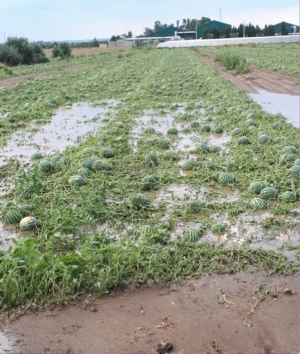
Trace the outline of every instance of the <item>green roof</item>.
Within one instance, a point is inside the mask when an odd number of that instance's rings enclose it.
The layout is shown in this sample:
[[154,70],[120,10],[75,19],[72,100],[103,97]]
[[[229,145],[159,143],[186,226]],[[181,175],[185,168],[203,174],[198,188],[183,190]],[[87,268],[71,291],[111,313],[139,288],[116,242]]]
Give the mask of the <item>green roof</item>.
[[231,26],[232,25],[221,22],[213,20],[214,21],[210,21],[202,25],[197,27],[197,38],[199,38],[203,36],[203,33],[206,28],[207,28],[210,30],[212,30],[214,28],[216,28],[220,30],[221,31],[227,28],[231,29]]
[[[299,32],[299,26],[289,23],[284,21],[285,23],[286,28],[288,32],[289,33],[293,33],[293,27],[296,26],[296,32]],[[281,29],[282,22],[279,23],[275,25],[274,26],[275,34],[276,34],[280,33]]]
[[176,31],[182,31],[182,29],[176,27],[170,26],[168,27],[156,32],[149,37],[165,37],[174,36]]

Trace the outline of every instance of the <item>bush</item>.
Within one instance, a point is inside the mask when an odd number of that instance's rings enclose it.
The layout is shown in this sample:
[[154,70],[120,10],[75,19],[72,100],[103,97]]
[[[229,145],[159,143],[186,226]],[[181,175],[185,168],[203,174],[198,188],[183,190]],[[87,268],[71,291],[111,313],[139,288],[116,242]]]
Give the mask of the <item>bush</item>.
[[235,69],[237,74],[249,72],[250,68],[249,69],[249,65],[246,60],[246,59],[234,54],[230,53],[220,53],[215,56],[215,60],[219,62],[223,65],[225,66],[226,70],[231,70]]
[[21,64],[25,64],[44,63],[50,60],[46,56],[42,47],[37,44],[33,44],[29,43],[27,39],[22,37],[19,38],[15,37],[9,37],[4,45],[0,47],[0,62],[10,66],[15,66]]
[[69,58],[71,55],[72,48],[71,47],[68,43],[56,43],[53,48],[52,53],[52,57],[55,58],[59,58],[57,57],[64,59]]

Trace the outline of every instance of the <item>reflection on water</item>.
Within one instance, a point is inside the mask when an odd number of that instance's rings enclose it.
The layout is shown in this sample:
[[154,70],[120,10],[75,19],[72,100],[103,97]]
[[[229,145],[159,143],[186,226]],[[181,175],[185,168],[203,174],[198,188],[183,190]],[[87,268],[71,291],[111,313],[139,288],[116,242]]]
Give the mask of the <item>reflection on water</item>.
[[263,108],[267,112],[272,114],[276,114],[280,113],[285,117],[287,122],[292,124],[299,129],[300,125],[300,118],[299,114],[300,104],[300,97],[287,94],[272,93],[264,90],[257,89],[258,94],[249,94],[251,98]]

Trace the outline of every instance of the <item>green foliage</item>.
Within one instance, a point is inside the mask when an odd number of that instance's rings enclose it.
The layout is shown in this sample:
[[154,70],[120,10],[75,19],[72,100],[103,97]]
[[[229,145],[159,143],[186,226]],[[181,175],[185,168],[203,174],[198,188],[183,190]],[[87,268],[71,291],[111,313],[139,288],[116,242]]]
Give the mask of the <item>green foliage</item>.
[[0,47],[0,62],[10,66],[15,66],[21,64],[27,64],[45,63],[49,61],[44,52],[43,48],[39,45],[35,43],[29,43],[27,39],[22,37],[18,38],[19,37],[8,37],[7,41],[4,45]]
[[63,42],[61,43],[56,43],[53,48],[52,51],[52,57],[55,58],[67,59],[67,58],[71,57],[72,47],[67,43]]
[[282,22],[280,28],[280,34],[283,35],[288,35],[288,31],[286,27],[285,22]]
[[236,70],[237,74],[241,73],[245,73],[249,72],[250,68],[248,63],[246,59],[233,53],[228,52],[226,53],[219,53],[215,55],[215,60],[219,62],[223,65],[224,65],[227,70]]

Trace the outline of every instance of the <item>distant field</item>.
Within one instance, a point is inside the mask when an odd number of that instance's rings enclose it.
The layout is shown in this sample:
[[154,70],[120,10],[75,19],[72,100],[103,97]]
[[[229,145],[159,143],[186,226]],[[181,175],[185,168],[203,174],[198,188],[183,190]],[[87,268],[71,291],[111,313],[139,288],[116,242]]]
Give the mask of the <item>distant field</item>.
[[[72,54],[73,56],[97,54],[103,52],[111,52],[123,50],[128,50],[132,48],[132,44],[128,43],[120,45],[111,45],[107,46],[106,44],[102,45],[99,46],[101,47],[87,48],[73,48],[72,50]],[[52,53],[52,49],[45,49],[46,56],[51,59]]]

